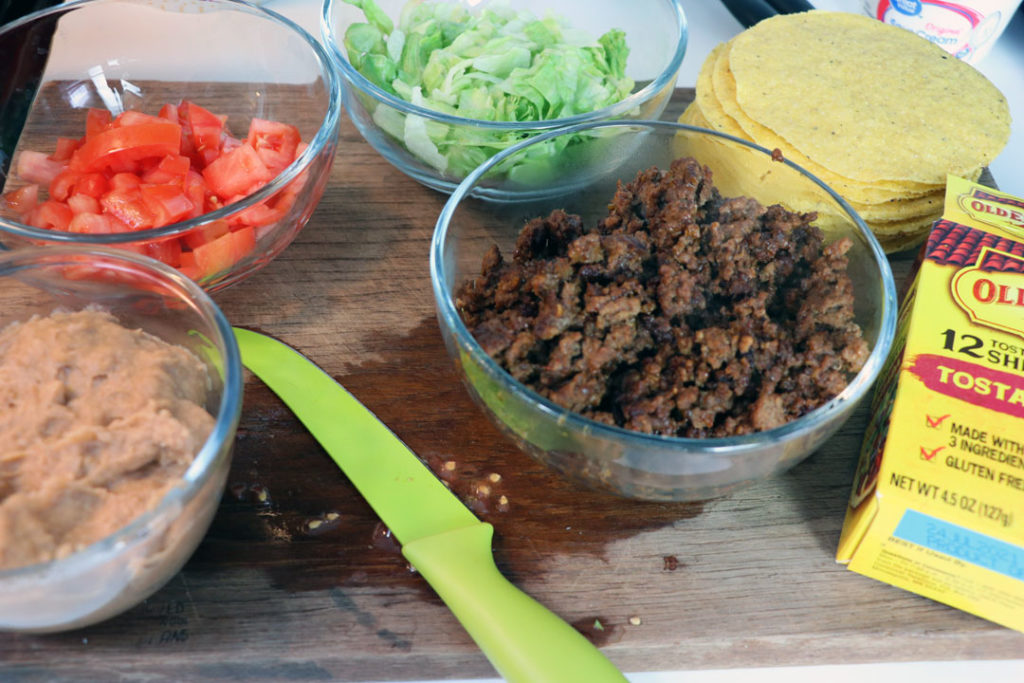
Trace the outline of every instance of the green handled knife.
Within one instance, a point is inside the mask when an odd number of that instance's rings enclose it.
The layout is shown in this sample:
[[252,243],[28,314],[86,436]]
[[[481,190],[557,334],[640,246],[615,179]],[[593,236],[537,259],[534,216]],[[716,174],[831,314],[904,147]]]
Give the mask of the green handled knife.
[[478,520],[394,434],[342,386],[300,353],[275,339],[247,330],[234,328],[244,365],[271,388],[295,413],[378,514],[402,546],[403,555],[431,585],[469,633],[501,676],[512,683],[597,683],[627,680],[603,654],[574,628],[510,583],[496,568],[491,549],[493,526]]

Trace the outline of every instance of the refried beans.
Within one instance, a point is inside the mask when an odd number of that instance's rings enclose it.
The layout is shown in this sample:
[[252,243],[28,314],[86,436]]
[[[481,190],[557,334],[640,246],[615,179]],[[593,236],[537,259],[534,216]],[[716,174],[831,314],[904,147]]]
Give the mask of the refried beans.
[[811,224],[817,216],[790,212],[779,206],[764,207],[752,198],[723,198],[713,185],[710,170],[689,158],[675,160],[668,170],[647,169],[626,184],[620,182],[605,217],[593,226],[584,225],[580,217],[558,210],[525,223],[509,261],[494,245],[484,257],[481,274],[465,282],[456,293],[456,305],[468,329],[484,350],[516,379],[557,404],[591,419],[644,433],[697,438],[739,435],[777,427],[806,413],[836,396],[865,362],[870,351],[854,318],[854,294],[845,259],[852,242],[845,238],[824,246],[822,232]]
[[125,328],[110,314],[90,309],[76,312],[60,312],[15,323],[0,331],[0,568],[7,569],[61,558],[114,532],[151,507],[179,480],[203,445],[215,422],[205,408],[209,379],[204,364],[185,348],[167,343],[142,331]]

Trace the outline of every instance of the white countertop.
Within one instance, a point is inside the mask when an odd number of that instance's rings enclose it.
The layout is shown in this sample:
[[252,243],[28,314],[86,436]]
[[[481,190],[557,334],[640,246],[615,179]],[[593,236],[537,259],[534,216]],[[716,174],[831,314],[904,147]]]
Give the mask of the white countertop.
[[[925,681],[932,683],[1021,683],[1024,679],[1024,652],[1021,659],[1001,661],[948,661],[888,663],[862,663],[843,665],[667,672],[626,673],[631,683],[744,683],[755,680],[759,683],[843,683]],[[1018,12],[990,53],[976,65],[1009,99],[1011,115],[1014,120],[1009,144],[990,166],[991,173],[1002,190],[1024,198],[1024,14]],[[714,0],[683,0],[689,26],[689,42],[679,81],[680,86],[693,86],[702,62],[712,47],[738,33],[742,28],[721,3]],[[267,0],[262,4],[290,18],[318,38],[320,3],[316,0]],[[861,0],[816,0],[813,4],[820,8],[861,12]],[[472,683],[499,683],[500,679],[474,679]],[[865,652],[864,659],[870,661],[871,653]],[[467,681],[450,681],[447,683],[471,683]]]

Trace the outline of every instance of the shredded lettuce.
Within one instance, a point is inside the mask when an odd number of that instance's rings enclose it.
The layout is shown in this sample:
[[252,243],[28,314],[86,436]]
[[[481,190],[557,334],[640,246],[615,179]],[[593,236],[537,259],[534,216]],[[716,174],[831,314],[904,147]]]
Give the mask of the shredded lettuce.
[[[489,121],[530,122],[563,118],[602,109],[629,96],[635,82],[624,74],[629,49],[623,31],[615,28],[594,40],[551,13],[539,19],[530,12],[493,4],[476,13],[454,2],[411,0],[404,6],[396,25],[373,0],[344,0],[362,10],[367,22],[350,24],[343,41],[350,63],[367,79],[394,96],[423,107],[459,117]],[[419,159],[439,171],[461,178],[499,151],[529,136],[524,132],[504,132],[446,125],[414,115],[405,116],[382,104],[373,111],[375,123],[400,141]],[[579,136],[561,136],[539,146],[524,163],[550,163],[566,146],[579,141]],[[524,169],[504,168],[509,177],[527,177]]]

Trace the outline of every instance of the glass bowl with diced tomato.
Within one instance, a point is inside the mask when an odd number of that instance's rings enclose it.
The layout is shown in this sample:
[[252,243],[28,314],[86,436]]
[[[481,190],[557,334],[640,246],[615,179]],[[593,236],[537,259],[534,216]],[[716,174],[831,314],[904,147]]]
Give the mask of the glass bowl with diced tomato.
[[321,44],[292,21],[266,9],[235,0],[76,0],[29,15],[0,28],[0,55],[11,55],[0,91],[0,248],[11,249],[29,245],[82,244],[116,247],[153,257],[181,271],[211,292],[233,285],[267,264],[289,244],[308,221],[322,195],[336,150],[341,106],[340,83]]

